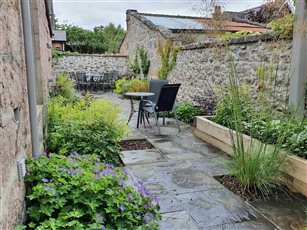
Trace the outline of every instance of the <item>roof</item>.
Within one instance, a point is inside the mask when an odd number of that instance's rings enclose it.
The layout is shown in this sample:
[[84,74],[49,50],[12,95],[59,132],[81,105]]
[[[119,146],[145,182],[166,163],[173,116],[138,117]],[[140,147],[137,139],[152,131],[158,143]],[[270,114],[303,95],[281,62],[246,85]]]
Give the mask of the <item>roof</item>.
[[186,30],[207,31],[219,30],[235,32],[241,31],[260,32],[266,32],[270,31],[266,28],[258,25],[247,23],[243,23],[228,21],[216,21],[211,18],[198,17],[182,16],[168,15],[152,14],[138,13],[142,16],[149,20],[154,24],[158,26],[162,26],[173,31],[173,32]]
[[66,31],[54,30],[53,31],[53,36],[52,40],[55,41],[61,41],[66,42],[67,40],[66,35]]

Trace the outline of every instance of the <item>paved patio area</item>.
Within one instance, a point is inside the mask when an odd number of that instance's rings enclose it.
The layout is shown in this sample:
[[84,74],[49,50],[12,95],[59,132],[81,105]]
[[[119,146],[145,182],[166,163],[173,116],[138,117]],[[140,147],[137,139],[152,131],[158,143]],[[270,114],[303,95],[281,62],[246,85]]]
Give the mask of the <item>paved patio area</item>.
[[[122,152],[122,160],[126,165],[128,173],[131,175],[131,180],[141,179],[152,193],[159,195],[162,217],[160,229],[210,229],[276,229],[273,225],[265,219],[256,211],[219,183],[213,176],[228,174],[224,163],[229,160],[222,152],[215,148],[194,137],[192,127],[181,122],[181,127],[182,131],[179,133],[176,127],[175,121],[171,119],[167,119],[166,126],[162,126],[161,131],[161,135],[159,135],[152,119],[151,124],[145,128],[142,126],[138,129],[135,128],[137,115],[136,113],[129,124],[134,134],[126,139],[146,139],[154,145],[155,149],[147,150],[126,151]],[[101,96],[105,99],[110,99],[123,108],[122,117],[128,117],[130,107],[129,100],[123,100],[114,94],[105,94]]]

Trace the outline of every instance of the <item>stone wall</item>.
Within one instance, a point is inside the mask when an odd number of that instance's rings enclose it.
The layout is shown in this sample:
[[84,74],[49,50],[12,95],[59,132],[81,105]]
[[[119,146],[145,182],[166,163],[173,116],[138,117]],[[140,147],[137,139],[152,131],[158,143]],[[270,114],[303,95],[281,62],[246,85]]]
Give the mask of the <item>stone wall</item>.
[[128,10],[126,18],[127,22],[127,33],[125,38],[120,49],[121,53],[128,54],[129,62],[132,63],[135,57],[137,48],[140,47],[144,47],[144,50],[148,52],[150,61],[150,69],[148,75],[149,77],[157,75],[160,64],[160,58],[157,52],[157,46],[158,42],[164,43],[168,39],[174,40],[174,35],[168,29],[154,25],[151,21],[147,20],[135,11],[133,10]]
[[278,86],[276,90],[278,94],[278,100],[283,101],[287,98],[288,77],[290,76],[290,68],[291,58],[292,40],[287,40],[275,41],[273,37],[264,34],[264,36],[252,37],[245,39],[238,39],[234,40],[227,46],[217,42],[213,42],[183,46],[180,52],[178,52],[176,64],[169,77],[170,82],[175,83],[182,83],[178,96],[180,100],[188,100],[196,103],[195,97],[202,97],[208,85],[214,89],[220,88],[223,90],[227,84],[229,73],[229,55],[233,56],[237,71],[239,76],[242,80],[241,83],[250,86],[252,94],[256,97],[258,88],[258,84],[256,72],[257,68],[265,62],[267,66],[271,63],[274,68],[278,67],[276,82]]
[[92,54],[82,54],[78,55],[65,56],[53,61],[53,77],[60,73],[65,72],[105,72],[118,71],[120,75],[124,75],[127,73],[128,61],[127,56],[123,55],[112,55],[106,54],[102,55]]
[[[14,229],[14,225],[20,224],[24,216],[25,202],[24,203],[25,189],[23,179],[19,180],[17,169],[17,162],[20,158],[31,157],[32,151],[28,101],[27,80],[24,47],[21,7],[21,1],[17,0],[8,0],[4,1],[0,1],[0,33],[1,37],[0,42],[0,171],[0,189],[1,193],[0,200],[0,229]],[[38,74],[38,78],[50,76],[50,61],[47,54],[51,52],[47,48],[46,42],[51,39],[46,18],[46,11],[44,1],[30,1],[32,13],[34,9],[38,17],[32,15],[32,19],[37,21],[37,27],[33,24],[33,35],[41,38],[40,42],[35,47],[36,57],[40,57],[43,59],[41,63],[42,67],[41,74]],[[40,80],[42,88],[46,88],[47,81],[45,78]],[[20,120],[15,120],[15,114],[20,110]],[[38,72],[38,66],[36,68]]]

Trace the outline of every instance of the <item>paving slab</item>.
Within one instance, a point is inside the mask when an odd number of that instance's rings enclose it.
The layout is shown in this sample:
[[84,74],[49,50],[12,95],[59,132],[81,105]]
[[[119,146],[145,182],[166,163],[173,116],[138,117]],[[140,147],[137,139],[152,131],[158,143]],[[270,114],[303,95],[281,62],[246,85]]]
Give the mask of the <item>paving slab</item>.
[[160,213],[166,213],[178,211],[184,211],[185,209],[185,207],[180,203],[176,197],[177,196],[166,194],[168,195],[158,195],[158,197],[160,201]]
[[256,218],[256,213],[249,208],[243,201],[236,197],[229,191],[225,189],[220,189],[212,191],[189,193],[185,194],[181,194],[177,196],[184,206],[189,210],[192,217],[200,227],[206,227],[216,225],[220,225],[228,223],[240,222]]
[[161,152],[155,149],[148,149],[144,150],[140,150],[124,151],[121,152],[123,162],[125,165],[136,164],[143,164],[153,162],[165,161],[166,159],[161,153]]
[[185,211],[180,211],[178,212],[173,212],[162,214],[162,221],[160,224],[160,230],[194,230],[199,229],[194,221],[189,214]]
[[264,219],[258,219],[260,220],[249,221],[238,223],[230,224],[218,225],[207,227],[209,226],[203,227],[205,228],[200,227],[200,229],[207,230],[272,230],[276,229],[275,226],[269,223]]

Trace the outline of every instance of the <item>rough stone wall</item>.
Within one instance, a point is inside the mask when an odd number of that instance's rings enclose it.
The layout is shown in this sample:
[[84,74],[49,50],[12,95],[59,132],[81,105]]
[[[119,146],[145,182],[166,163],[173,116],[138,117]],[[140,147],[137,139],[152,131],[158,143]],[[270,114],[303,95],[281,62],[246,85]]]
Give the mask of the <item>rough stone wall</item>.
[[176,64],[169,76],[170,83],[182,83],[178,96],[181,101],[188,100],[196,103],[195,97],[204,96],[204,92],[208,85],[214,89],[220,88],[224,90],[228,82],[229,70],[229,55],[233,56],[237,71],[239,76],[242,80],[242,85],[250,86],[252,94],[255,98],[259,86],[256,73],[257,67],[264,63],[268,66],[271,62],[274,68],[278,67],[276,82],[278,86],[276,89],[279,101],[285,101],[287,97],[288,78],[290,75],[291,51],[292,47],[292,41],[288,40],[276,41],[264,36],[260,36],[245,40],[239,39],[235,40],[227,47],[215,42],[200,44],[195,44],[184,46],[180,52],[178,52]]
[[[23,180],[19,181],[17,169],[17,162],[20,158],[30,157],[32,152],[28,102],[27,81],[24,47],[21,7],[21,1],[17,0],[8,0],[4,1],[0,1],[0,98],[0,189],[1,193],[0,200],[0,229],[14,229],[14,226],[20,223],[24,217],[24,207],[25,186]],[[39,3],[36,9],[39,11],[39,18],[32,17],[32,20],[46,20],[45,6],[43,1],[37,1]],[[14,112],[20,109],[20,121],[15,120]],[[34,48],[47,49],[46,43],[42,41],[41,45]],[[48,74],[48,65],[43,64],[44,69],[42,75]],[[51,36],[47,32],[39,35],[42,39],[47,40],[46,35]],[[46,29],[44,21],[41,26]],[[32,8],[32,4],[36,1],[30,1]],[[45,54],[42,58],[46,57]]]
[[[1,88],[0,97],[1,116],[0,127],[0,146],[1,184],[0,182],[1,190],[0,229],[13,229],[13,226],[19,222],[21,218],[24,200],[25,189],[23,181],[19,183],[17,169],[17,160],[22,157],[31,156],[31,146],[28,105],[27,88],[27,79],[25,67],[24,50],[20,0],[16,0],[0,1],[0,32],[1,36],[0,45],[0,71],[1,75],[0,84]],[[19,123],[14,120],[14,108],[20,108],[20,121]]]
[[65,72],[105,72],[118,71],[120,75],[125,75],[127,72],[128,60],[127,56],[121,55],[103,55],[89,54],[91,55],[84,54],[80,55],[64,56],[57,60],[53,60],[53,77],[60,73]]
[[127,11],[127,32],[125,40],[123,44],[127,46],[129,59],[129,62],[132,63],[135,57],[137,48],[140,47],[144,47],[144,50],[148,52],[150,61],[150,69],[148,75],[149,77],[156,76],[158,72],[160,65],[160,59],[157,53],[157,47],[158,41],[162,42],[166,42],[166,37],[162,35],[159,30],[155,28],[155,24],[150,26],[150,21],[146,23],[147,22],[142,21],[142,17],[133,11],[131,12]]

